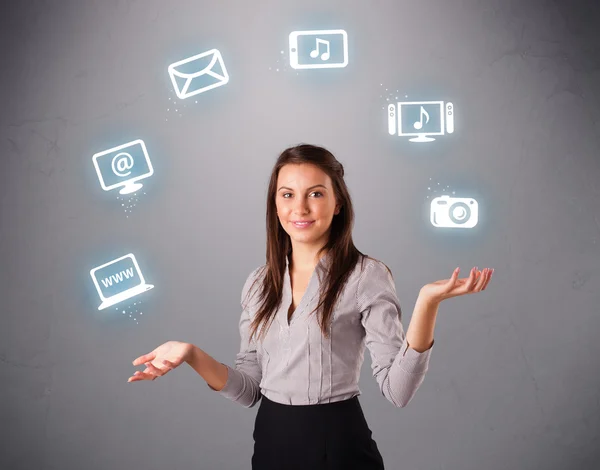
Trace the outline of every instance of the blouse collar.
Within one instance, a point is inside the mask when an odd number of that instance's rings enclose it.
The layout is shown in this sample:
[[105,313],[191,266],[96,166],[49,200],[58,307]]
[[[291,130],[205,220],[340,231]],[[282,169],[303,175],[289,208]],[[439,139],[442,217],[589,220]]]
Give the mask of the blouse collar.
[[[323,275],[325,271],[325,268],[329,262],[330,258],[329,254],[330,252],[329,250],[326,254],[321,257],[315,268],[315,269],[319,274],[319,280],[322,273]],[[289,273],[289,257],[287,256],[285,257],[286,261],[286,273]]]

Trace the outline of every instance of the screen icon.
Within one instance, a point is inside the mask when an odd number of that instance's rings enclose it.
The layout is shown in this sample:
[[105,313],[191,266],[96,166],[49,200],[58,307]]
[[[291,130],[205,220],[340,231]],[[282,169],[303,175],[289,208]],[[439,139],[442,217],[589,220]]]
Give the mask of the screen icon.
[[292,68],[297,69],[338,68],[346,67],[348,63],[348,37],[346,31],[342,30],[314,30],[310,31],[296,31],[289,34],[289,42],[290,64]]
[[431,202],[430,220],[432,224],[437,227],[456,228],[473,228],[478,222],[478,202],[472,198],[466,198],[452,197],[448,195],[444,195],[434,198]]
[[221,53],[216,48],[168,65],[168,70],[175,92],[180,99],[184,99],[227,84],[229,80],[229,76],[224,63]]
[[102,188],[106,191],[121,187],[120,194],[130,194],[142,188],[143,184],[137,181],[149,177],[154,173],[145,144],[140,138],[128,143],[94,154],[92,159]]
[[135,296],[152,289],[155,285],[147,284],[142,274],[136,259],[132,252],[126,255],[92,269],[90,273],[95,286],[101,301],[99,311]]
[[388,105],[388,130],[390,135],[406,136],[410,136],[410,141],[420,143],[433,141],[435,138],[427,136],[450,134],[454,132],[454,112],[453,103],[440,101],[422,101],[420,102],[400,102]]

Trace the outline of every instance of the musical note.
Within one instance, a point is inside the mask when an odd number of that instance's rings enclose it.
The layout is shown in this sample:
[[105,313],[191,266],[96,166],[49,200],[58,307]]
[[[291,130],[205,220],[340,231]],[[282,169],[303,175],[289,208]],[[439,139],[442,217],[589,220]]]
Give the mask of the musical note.
[[320,51],[320,45],[322,44],[326,46],[326,52],[322,53],[320,57],[323,61],[329,60],[330,56],[330,42],[326,40],[324,40],[317,38],[316,41],[316,49],[310,52],[310,56],[311,58],[315,58],[319,55]]
[[427,124],[429,120],[429,115],[421,105],[420,110],[420,120],[415,122],[414,124],[414,128],[418,130],[422,128],[423,126],[423,116],[425,115],[427,119],[426,122]]

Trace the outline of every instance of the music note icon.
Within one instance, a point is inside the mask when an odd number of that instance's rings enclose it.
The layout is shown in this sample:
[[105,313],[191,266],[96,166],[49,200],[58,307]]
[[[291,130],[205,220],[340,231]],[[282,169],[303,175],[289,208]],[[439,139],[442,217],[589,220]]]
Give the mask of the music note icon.
[[320,59],[324,61],[329,60],[330,56],[330,43],[329,41],[316,38],[316,48],[310,52],[310,56],[311,58],[315,58],[319,55],[320,51],[320,48],[321,44],[325,45],[325,46],[327,50],[321,54]]
[[429,119],[429,115],[422,105],[420,108],[420,119],[419,121],[415,121],[413,125],[415,129],[420,130],[423,126],[423,116],[426,116],[426,123],[428,123]]

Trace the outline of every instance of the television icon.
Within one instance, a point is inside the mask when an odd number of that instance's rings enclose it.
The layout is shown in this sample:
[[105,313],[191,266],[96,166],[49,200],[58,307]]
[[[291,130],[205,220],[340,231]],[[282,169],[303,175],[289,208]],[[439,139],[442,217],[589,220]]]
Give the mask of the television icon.
[[453,103],[440,101],[422,101],[420,102],[400,102],[388,105],[388,130],[390,135],[407,136],[412,136],[409,141],[421,143],[434,141],[435,138],[427,136],[450,134],[454,132],[454,114]]
[[452,197],[448,195],[444,195],[435,198],[431,201],[430,220],[432,224],[437,227],[454,228],[472,228],[478,224],[478,202],[472,198],[466,198]]
[[98,310],[102,310],[135,296],[152,289],[155,285],[147,284],[142,274],[136,259],[132,252],[126,255],[92,269],[90,273],[95,286],[101,301]]
[[106,191],[121,187],[119,193],[124,195],[132,193],[142,188],[143,184],[138,182],[139,180],[150,177],[154,172],[145,144],[140,138],[122,145],[94,154],[92,160],[102,188]]

